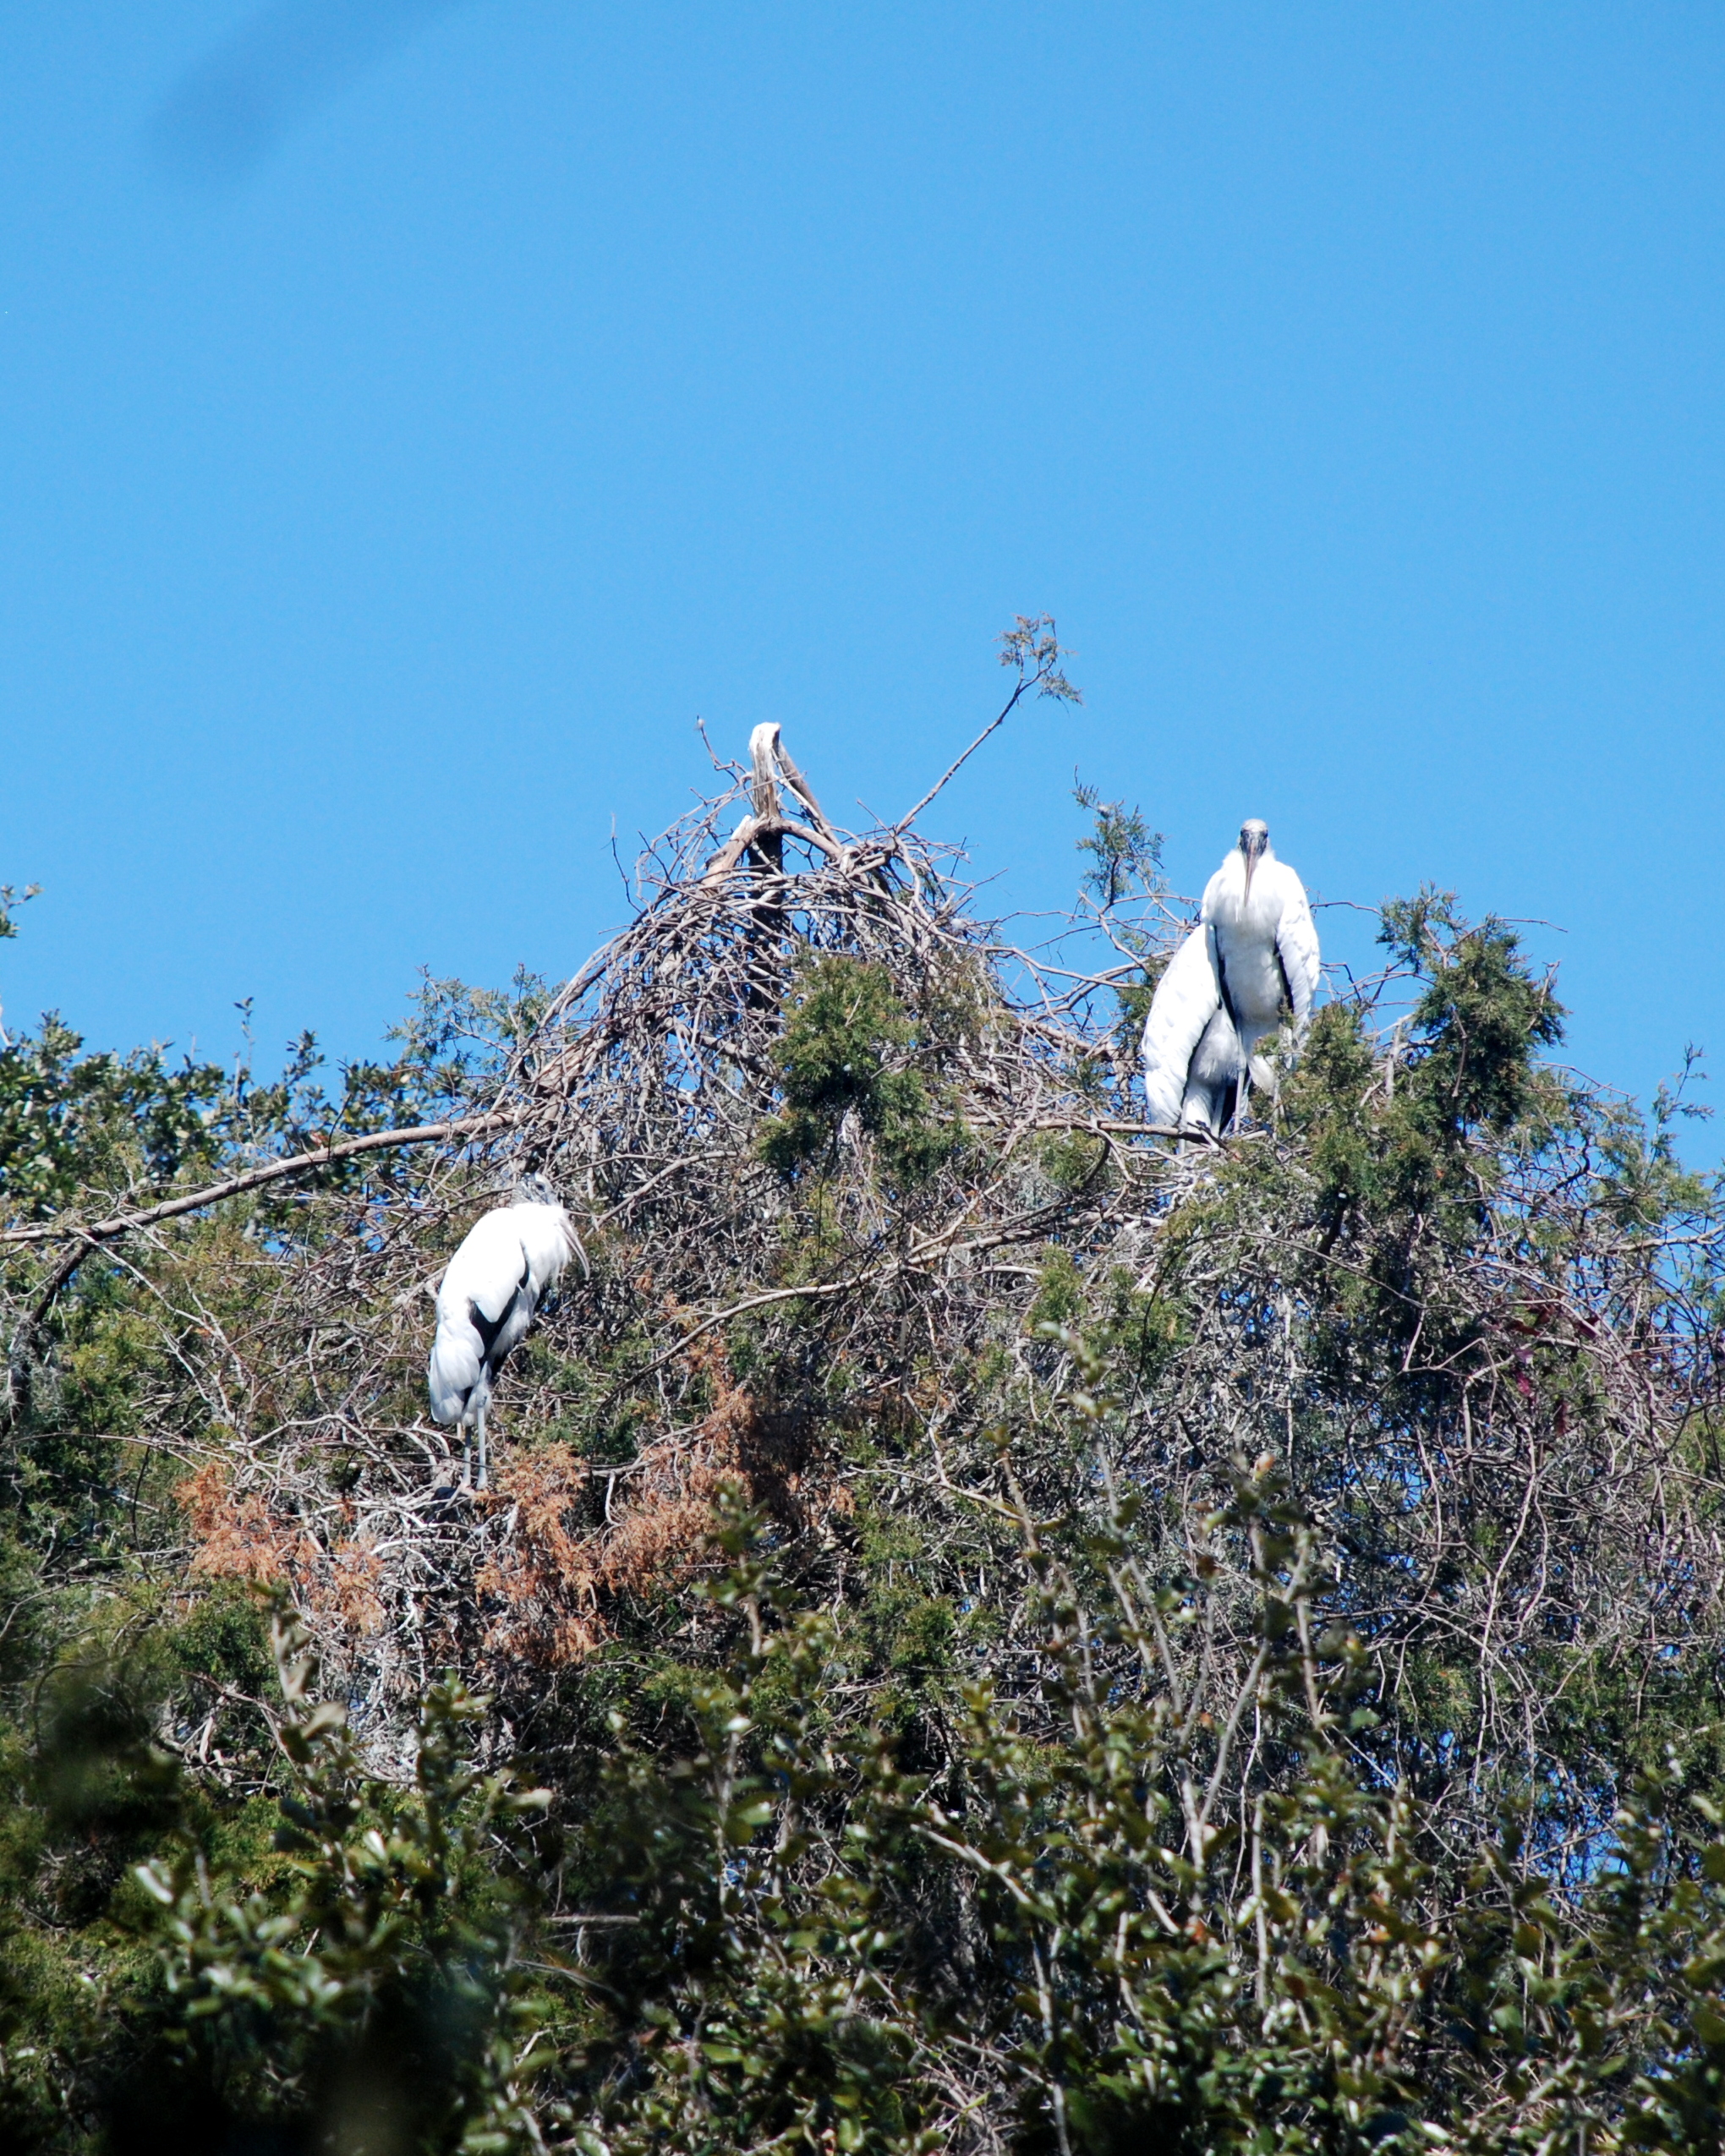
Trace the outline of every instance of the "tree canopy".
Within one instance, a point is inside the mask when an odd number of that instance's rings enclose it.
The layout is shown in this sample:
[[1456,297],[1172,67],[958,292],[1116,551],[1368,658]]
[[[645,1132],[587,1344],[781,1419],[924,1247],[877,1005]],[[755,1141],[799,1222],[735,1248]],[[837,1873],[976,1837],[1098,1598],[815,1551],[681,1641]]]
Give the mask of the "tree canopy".
[[[0,2119],[12,2144],[45,2150],[808,2151],[1701,2151],[1725,2134],[1725,1747],[1722,1747],[1719,1192],[1679,1162],[1673,1093],[1646,1118],[1558,1064],[1564,1011],[1510,927],[1432,890],[1383,906],[1382,972],[1334,988],[1269,1100],[1224,1144],[1179,1142],[1143,1124],[1134,1024],[1182,918],[1143,816],[1087,789],[1082,894],[1061,939],[1027,953],[978,911],[961,857],[904,826],[841,832],[772,743],[642,862],[637,917],[562,988],[429,984],[393,1062],[329,1072],[307,1039],[276,1083],[150,1052],[95,1054],[55,1015],[0,1046],[0,1312],[9,1360],[0,1466]],[[545,1171],[574,1210],[590,1257],[509,1365],[495,1408],[496,1488],[465,1493],[421,1391],[435,1280],[466,1229],[517,1166]],[[1067,694],[1048,624],[1020,625],[1016,688]]]

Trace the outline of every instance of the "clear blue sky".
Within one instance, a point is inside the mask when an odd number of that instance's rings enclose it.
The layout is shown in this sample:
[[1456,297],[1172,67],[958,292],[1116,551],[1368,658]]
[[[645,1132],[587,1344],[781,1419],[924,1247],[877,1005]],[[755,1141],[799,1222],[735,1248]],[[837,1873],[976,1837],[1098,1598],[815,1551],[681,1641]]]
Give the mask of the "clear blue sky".
[[1031,708],[949,792],[943,824],[1026,906],[1071,889],[1074,764],[1164,829],[1176,883],[1196,889],[1249,813],[1322,894],[1372,902],[1435,878],[1475,908],[1553,921],[1579,1063],[1644,1095],[1692,1038],[1725,1053],[1718,851],[1725,573],[1725,15],[1714,5],[644,5],[642,0],[90,0],[0,20],[0,879],[47,887],[0,957],[0,996],[14,1024],[51,1004],[101,1046],[156,1037],[228,1053],[247,994],[266,1052],[309,1024],[342,1055],[371,1052],[422,966],[483,982],[573,967],[622,910],[608,838],[665,824],[704,776],[695,715],[732,750],[771,717],[831,806],[906,807],[999,696],[989,641],[1016,611],[1057,614],[1085,709]]

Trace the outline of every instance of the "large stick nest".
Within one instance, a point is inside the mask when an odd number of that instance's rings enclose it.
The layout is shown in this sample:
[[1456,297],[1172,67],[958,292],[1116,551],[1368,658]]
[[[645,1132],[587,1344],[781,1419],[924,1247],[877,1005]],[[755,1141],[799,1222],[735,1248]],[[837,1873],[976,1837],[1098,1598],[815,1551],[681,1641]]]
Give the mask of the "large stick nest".
[[[950,1390],[946,1374],[997,1349],[1011,1358],[1037,1351],[1025,1327],[1050,1234],[1087,1259],[1141,1260],[1149,1187],[1170,1175],[1168,1157],[1143,1150],[1129,1057],[1084,1015],[1093,980],[1069,977],[1053,988],[973,912],[960,856],[900,828],[845,833],[829,824],[775,737],[761,729],[753,766],[649,850],[638,867],[640,911],[560,993],[491,1099],[474,1105],[504,1126],[409,1188],[374,1184],[363,1200],[323,1198],[292,1245],[242,1243],[229,1251],[220,1295],[176,1305],[202,1340],[192,1367],[216,1433],[188,1497],[204,1573],[288,1577],[383,1721],[451,1653],[496,1664],[578,1660],[611,1635],[617,1600],[680,1583],[702,1558],[717,1480],[738,1475],[788,1524],[808,1530],[847,1500],[816,1434],[824,1418],[916,1417]],[[439,1261],[517,1168],[545,1170],[572,1207],[590,1256],[505,1373],[494,1420],[501,1458],[490,1501],[455,1494],[454,1440],[424,1416],[421,1379]],[[906,1190],[889,1188],[857,1116],[841,1119],[822,1172],[787,1177],[761,1159],[758,1139],[783,1088],[775,1056],[797,982],[823,956],[879,969],[909,1024],[899,1064],[923,1078],[937,1126],[955,1133],[953,1156]]]

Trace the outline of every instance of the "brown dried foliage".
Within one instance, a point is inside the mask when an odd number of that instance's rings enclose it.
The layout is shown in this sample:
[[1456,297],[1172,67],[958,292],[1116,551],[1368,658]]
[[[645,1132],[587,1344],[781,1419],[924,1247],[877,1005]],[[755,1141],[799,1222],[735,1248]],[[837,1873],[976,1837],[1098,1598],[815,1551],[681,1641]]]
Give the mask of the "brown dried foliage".
[[304,1540],[292,1524],[276,1516],[261,1492],[236,1491],[232,1463],[220,1458],[210,1459],[178,1485],[175,1494],[191,1534],[190,1571],[195,1577],[213,1580],[237,1580],[260,1586],[287,1585],[293,1578]]
[[[508,1534],[481,1565],[474,1583],[489,1611],[485,1646],[490,1655],[556,1666],[579,1662],[614,1636],[618,1606],[676,1592],[715,1564],[712,1536],[717,1495],[725,1485],[742,1486],[761,1511],[797,1529],[808,1524],[804,1451],[794,1419],[763,1416],[748,1387],[731,1379],[722,1349],[709,1339],[691,1350],[692,1360],[708,1375],[715,1396],[711,1409],[688,1431],[646,1444],[627,1469],[595,1469],[566,1444],[556,1442],[511,1455],[498,1475],[493,1507],[507,1508]],[[594,1483],[604,1484],[602,1518],[593,1523],[582,1518]]]

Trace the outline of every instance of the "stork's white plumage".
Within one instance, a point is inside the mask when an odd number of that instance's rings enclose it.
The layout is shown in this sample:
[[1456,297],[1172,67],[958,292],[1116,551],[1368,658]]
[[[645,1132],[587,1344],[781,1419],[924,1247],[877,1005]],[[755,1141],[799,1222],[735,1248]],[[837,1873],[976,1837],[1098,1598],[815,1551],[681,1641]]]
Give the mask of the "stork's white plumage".
[[1239,844],[1206,885],[1198,925],[1181,944],[1157,987],[1143,1037],[1146,1095],[1152,1121],[1219,1132],[1236,1110],[1246,1080],[1268,1090],[1274,1075],[1257,1044],[1291,1015],[1296,1039],[1306,1026],[1320,977],[1320,946],[1304,887],[1293,869],[1276,858],[1261,820],[1244,824]]
[[[1180,944],[1158,984],[1143,1034],[1146,1099],[1151,1121],[1170,1125],[1180,1124],[1201,1043],[1205,1080],[1214,1082],[1211,1066],[1219,1059],[1227,1065],[1227,1082],[1232,1084],[1238,1059],[1237,1042],[1220,999],[1213,930],[1201,922]],[[1216,1125],[1206,1103],[1201,1120]]]
[[[475,1486],[484,1489],[489,1479],[485,1420],[496,1376],[507,1355],[525,1335],[540,1303],[556,1283],[571,1257],[583,1255],[572,1223],[565,1208],[550,1198],[548,1188],[536,1177],[533,1182],[545,1193],[495,1208],[482,1217],[468,1233],[446,1270],[436,1298],[437,1325],[426,1371],[433,1417],[477,1432],[479,1467]],[[468,1464],[471,1480],[471,1436]]]

